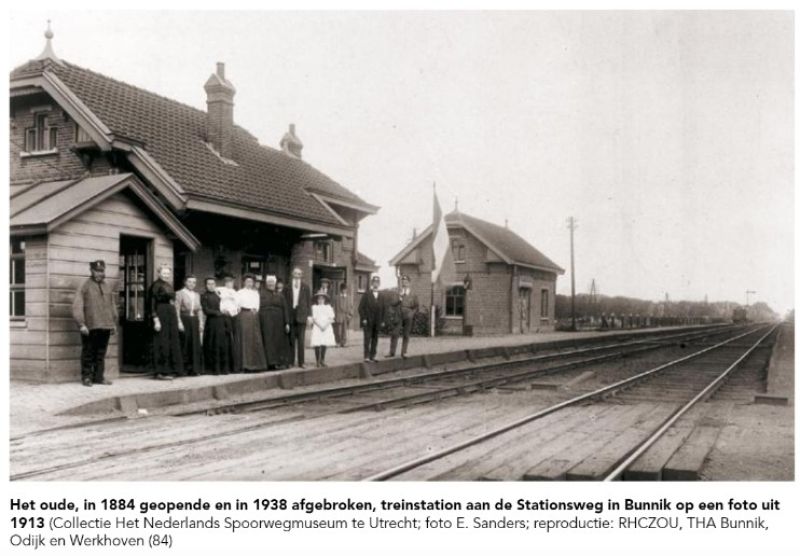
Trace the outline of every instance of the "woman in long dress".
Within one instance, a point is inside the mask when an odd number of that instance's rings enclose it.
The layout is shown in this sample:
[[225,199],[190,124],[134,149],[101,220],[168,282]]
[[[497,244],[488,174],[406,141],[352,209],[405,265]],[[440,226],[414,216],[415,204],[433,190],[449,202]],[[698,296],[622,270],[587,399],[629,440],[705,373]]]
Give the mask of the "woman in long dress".
[[184,376],[183,358],[179,334],[183,329],[183,325],[178,319],[175,307],[175,292],[171,283],[171,268],[163,264],[159,269],[159,277],[151,286],[149,292],[150,311],[153,327],[153,355],[152,360],[156,379],[170,379],[173,375]]
[[286,366],[291,356],[289,340],[290,322],[290,314],[288,304],[284,295],[279,294],[276,290],[276,276],[270,275],[266,277],[265,288],[261,290],[260,296],[259,316],[263,345],[268,370]]
[[333,327],[335,319],[334,310],[328,303],[328,293],[322,289],[315,294],[316,304],[312,306],[312,327],[310,344],[314,348],[317,367],[326,367],[325,358],[327,347],[334,347],[336,343]]
[[226,322],[226,327],[230,330],[231,338],[231,347],[233,351],[233,358],[231,372],[237,373],[242,371],[241,350],[239,332],[237,324],[237,318],[239,311],[237,299],[237,292],[234,286],[235,280],[232,275],[226,274],[223,278],[223,285],[216,288],[217,293],[220,298],[220,308],[223,318]]
[[233,332],[229,321],[220,309],[221,301],[220,297],[216,290],[216,283],[214,278],[206,278],[205,285],[205,291],[201,296],[201,305],[205,320],[203,338],[204,360],[206,372],[213,374],[229,374],[233,368]]
[[243,280],[243,288],[236,292],[237,303],[239,310],[237,318],[237,328],[242,369],[246,371],[258,371],[267,369],[259,316],[260,297],[255,288],[255,278],[251,275],[244,275]]
[[203,362],[200,324],[201,320],[201,307],[200,296],[195,290],[197,281],[195,276],[189,275],[184,280],[184,288],[175,293],[175,305],[177,317],[183,326],[183,330],[180,334],[184,369],[190,376],[196,376],[203,373]]

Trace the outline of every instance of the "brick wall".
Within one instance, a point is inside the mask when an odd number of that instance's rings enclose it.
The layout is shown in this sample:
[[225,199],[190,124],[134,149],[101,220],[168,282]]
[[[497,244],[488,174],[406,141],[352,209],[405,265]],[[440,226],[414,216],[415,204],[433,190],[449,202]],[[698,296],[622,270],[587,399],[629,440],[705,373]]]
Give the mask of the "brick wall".
[[[50,181],[80,177],[88,170],[91,175],[107,175],[113,167],[104,156],[97,156],[92,160],[91,167],[87,167],[78,155],[71,149],[76,141],[77,125],[48,95],[36,95],[13,100],[10,112],[10,176],[12,182],[22,182],[36,180]],[[55,152],[50,153],[29,155],[24,152],[26,130],[35,125],[35,115],[39,112],[48,112],[48,125],[57,127],[57,141]]]
[[[461,333],[464,324],[472,326],[474,334],[489,334],[529,332],[553,328],[556,274],[536,271],[500,262],[492,262],[493,258],[484,244],[464,230],[450,228],[450,240],[457,239],[465,246],[463,262],[455,262],[456,276],[451,285],[462,285],[465,276],[469,273],[472,283],[472,289],[466,292],[466,318],[447,318],[444,333]],[[430,303],[431,287],[430,279],[432,254],[430,238],[426,238],[406,260],[419,261],[419,264],[397,264],[399,272],[410,276],[412,290],[418,295],[421,306],[429,307]],[[520,304],[520,282],[521,276],[524,284],[530,285],[530,325],[522,331]],[[545,319],[540,319],[541,305],[541,289],[548,289],[550,293],[549,316]],[[434,303],[444,308],[446,287],[441,286],[434,289]]]

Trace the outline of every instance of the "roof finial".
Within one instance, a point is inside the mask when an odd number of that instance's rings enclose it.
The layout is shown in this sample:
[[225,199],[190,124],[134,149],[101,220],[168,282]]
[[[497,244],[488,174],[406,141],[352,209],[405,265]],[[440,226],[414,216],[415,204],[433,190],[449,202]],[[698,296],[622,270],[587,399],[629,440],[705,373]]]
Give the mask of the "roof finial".
[[51,20],[47,19],[47,28],[44,34],[46,40],[46,44],[44,49],[40,55],[33,59],[43,61],[49,60],[63,66],[63,63],[56,55],[53,49],[51,40],[55,36],[51,28]]
[[455,211],[456,213],[459,212],[458,199],[458,197],[455,197]]

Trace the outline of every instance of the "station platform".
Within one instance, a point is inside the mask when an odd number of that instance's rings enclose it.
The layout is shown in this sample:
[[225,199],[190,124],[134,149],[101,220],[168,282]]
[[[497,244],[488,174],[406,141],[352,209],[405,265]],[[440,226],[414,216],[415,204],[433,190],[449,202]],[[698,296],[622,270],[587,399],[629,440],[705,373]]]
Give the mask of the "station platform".
[[794,323],[783,323],[781,325],[767,372],[766,392],[756,396],[756,403],[762,403],[776,405],[794,405]]
[[314,350],[306,350],[306,368],[276,371],[222,375],[206,375],[163,381],[141,376],[119,377],[109,386],[96,385],[88,389],[79,383],[35,384],[14,381],[10,383],[10,422],[12,435],[97,419],[126,415],[146,415],[152,411],[169,406],[186,405],[206,401],[234,399],[245,395],[272,389],[289,389],[338,381],[359,380],[384,373],[465,362],[494,357],[509,357],[537,350],[563,347],[608,337],[657,334],[673,329],[688,329],[693,327],[666,327],[660,328],[503,335],[479,337],[447,336],[432,338],[411,337],[408,359],[386,359],[389,339],[381,337],[377,363],[364,363],[360,333],[351,334],[350,345],[343,348],[329,348],[325,368],[314,368]]

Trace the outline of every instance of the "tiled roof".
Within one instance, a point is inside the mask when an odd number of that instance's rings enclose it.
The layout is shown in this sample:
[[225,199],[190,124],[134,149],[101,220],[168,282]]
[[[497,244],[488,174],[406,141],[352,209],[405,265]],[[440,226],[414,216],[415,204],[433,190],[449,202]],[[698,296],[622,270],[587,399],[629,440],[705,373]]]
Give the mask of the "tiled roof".
[[[305,192],[311,189],[346,201],[367,205],[359,197],[307,163],[284,154],[280,151],[260,145],[255,137],[239,126],[235,126],[233,137],[233,158],[237,165],[226,163],[207,147],[205,142],[206,112],[65,62],[63,65],[47,64],[47,70],[52,72],[118,137],[141,142],[146,150],[189,195],[315,222],[336,225],[342,225],[323,205]],[[12,78],[43,70],[42,62],[31,62],[12,71]]]
[[460,212],[453,211],[445,216],[445,221],[449,224],[461,224],[491,248],[496,251],[498,255],[513,263],[547,268],[559,272],[564,270],[521,237],[509,229],[491,223]]

